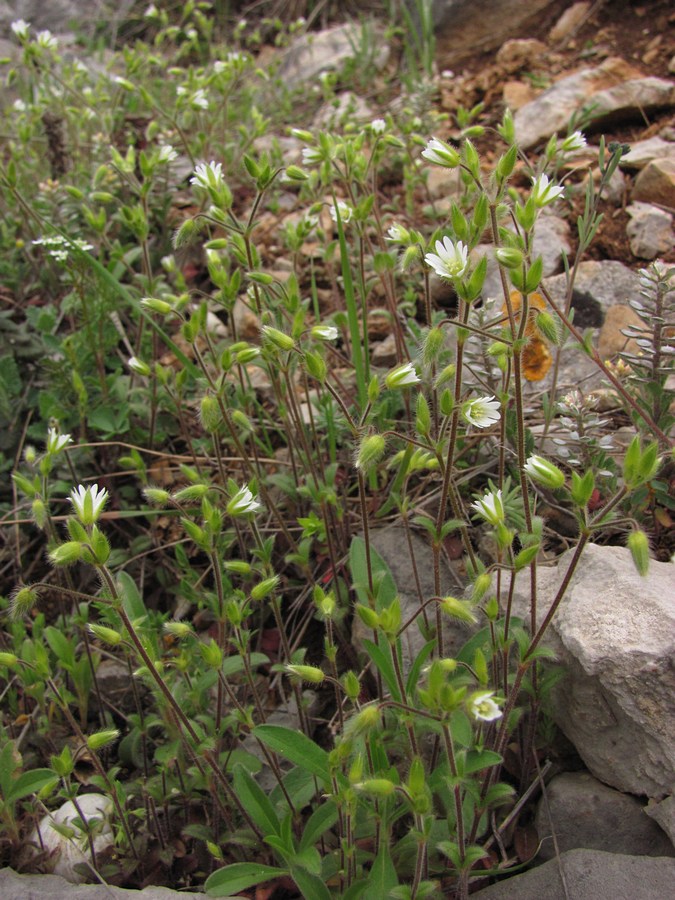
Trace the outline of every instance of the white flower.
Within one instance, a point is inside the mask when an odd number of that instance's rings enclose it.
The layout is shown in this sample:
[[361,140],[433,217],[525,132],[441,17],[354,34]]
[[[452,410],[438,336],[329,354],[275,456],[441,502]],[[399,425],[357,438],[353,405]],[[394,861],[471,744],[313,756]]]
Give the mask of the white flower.
[[302,160],[304,165],[313,165],[322,162],[323,158],[323,152],[318,148],[303,148],[302,153]]
[[353,212],[352,208],[345,202],[341,200],[337,200],[337,212],[334,204],[330,205],[330,214],[333,221],[337,222],[337,213],[339,210],[339,215],[343,224],[347,223],[351,220]]
[[453,148],[444,142],[436,138],[432,138],[428,142],[425,149],[421,154],[423,158],[432,163],[441,166],[449,168],[454,168],[459,165],[460,161],[459,153]]
[[16,99],[13,104],[13,108],[18,112],[25,112],[27,108],[26,103],[20,99]]
[[71,491],[70,500],[74,507],[76,514],[83,525],[93,525],[99,517],[108,498],[108,491],[104,488],[99,491],[97,483],[93,485],[85,488],[82,484]]
[[394,223],[389,227],[386,239],[389,240],[402,243],[406,243],[410,240],[410,235],[408,230],[398,223]]
[[562,141],[560,149],[564,153],[569,153],[581,150],[585,148],[587,144],[586,137],[578,130],[570,134]]
[[386,123],[384,119],[380,118],[377,118],[372,121],[370,126],[373,133],[377,135],[380,135],[384,133],[386,129]]
[[542,207],[554,202],[564,193],[564,187],[549,183],[548,175],[542,174],[533,179],[532,197],[536,206]]
[[213,69],[216,74],[220,74],[225,71],[227,67],[227,62],[220,60],[216,60],[213,65]]
[[212,161],[208,163],[200,163],[196,166],[193,177],[190,179],[190,183],[205,189],[214,188],[220,188],[223,184],[222,164]]
[[128,366],[136,374],[146,377],[150,375],[151,371],[147,363],[133,356],[128,359]]
[[72,442],[71,434],[61,434],[54,428],[49,428],[48,430],[46,443],[47,449],[47,453],[54,455],[58,453]]
[[437,254],[429,253],[425,255],[425,262],[441,277],[446,278],[461,277],[467,269],[468,263],[468,248],[461,240],[454,245],[449,237],[445,236],[442,241],[436,241],[435,248]]
[[230,516],[235,517],[245,515],[256,511],[261,508],[261,504],[253,498],[252,493],[248,487],[244,486],[231,498],[226,507],[227,512]]
[[179,153],[170,145],[166,144],[160,146],[158,156],[159,163],[169,163],[177,159]]
[[146,9],[143,15],[146,18],[155,18],[158,14],[158,10],[155,4],[151,3]]
[[494,396],[488,396],[474,399],[463,404],[462,409],[462,413],[466,421],[473,426],[480,428],[485,428],[500,420],[500,402],[495,400]]
[[525,473],[537,483],[554,490],[562,487],[565,482],[565,478],[564,473],[556,466],[541,456],[535,455],[531,455],[526,461],[523,467]]
[[36,41],[38,45],[45,49],[56,49],[58,43],[56,38],[51,33],[49,30],[42,30],[36,34]]
[[478,692],[471,697],[469,703],[470,711],[474,718],[483,721],[490,722],[502,717],[502,711],[494,699],[494,692]]
[[337,340],[339,334],[338,330],[335,326],[323,325],[317,325],[312,328],[311,332],[314,337],[320,340],[327,341]]
[[483,518],[490,524],[496,526],[504,521],[504,510],[501,490],[487,492],[484,496],[473,503],[472,508]]
[[20,40],[24,40],[27,38],[29,30],[31,26],[30,23],[21,18],[12,22],[10,27],[15,36]]
[[412,363],[407,363],[390,371],[385,378],[385,384],[388,389],[396,389],[411,386],[420,382],[420,379],[416,372]]
[[207,110],[209,106],[209,102],[204,89],[200,88],[194,93],[190,99],[190,104],[193,109],[198,109]]

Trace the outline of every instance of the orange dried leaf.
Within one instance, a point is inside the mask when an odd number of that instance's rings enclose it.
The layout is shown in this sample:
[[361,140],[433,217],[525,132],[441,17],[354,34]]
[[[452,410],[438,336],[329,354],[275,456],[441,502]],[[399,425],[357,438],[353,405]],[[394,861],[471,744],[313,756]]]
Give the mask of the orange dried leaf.
[[529,381],[539,381],[544,379],[552,364],[552,357],[546,344],[542,338],[538,337],[533,337],[525,347],[522,353],[522,372],[525,378]]

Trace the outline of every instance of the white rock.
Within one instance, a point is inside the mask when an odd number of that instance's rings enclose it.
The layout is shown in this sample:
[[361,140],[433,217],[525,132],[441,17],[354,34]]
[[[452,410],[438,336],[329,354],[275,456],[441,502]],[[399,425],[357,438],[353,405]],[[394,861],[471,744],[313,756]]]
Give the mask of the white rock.
[[631,151],[621,157],[620,164],[622,168],[639,170],[643,168],[649,163],[656,159],[665,158],[675,159],[675,142],[664,140],[662,137],[656,136],[651,138],[631,144]]
[[[675,791],[675,671],[671,662],[675,657],[675,564],[651,561],[648,575],[642,579],[637,573],[626,548],[588,544],[550,627],[545,641],[555,651],[567,674],[552,691],[553,717],[596,778],[622,791],[659,799]],[[574,551],[570,550],[560,558],[557,568],[538,570],[538,621],[542,620],[557,592]],[[513,611],[529,620],[529,592],[523,579],[518,583]]]
[[[43,818],[29,840],[37,848],[43,847],[49,854],[48,866],[53,873],[62,877],[73,884],[78,884],[86,881],[86,876],[75,870],[76,866],[91,864],[88,834],[73,824],[73,820],[79,818],[80,814],[72,801],[68,801],[57,810]],[[106,796],[99,794],[85,794],[77,798],[77,803],[84,819],[88,821],[94,818],[104,821],[97,828],[93,843],[96,855],[102,852],[114,844],[112,830],[107,819],[112,809],[112,801]],[[52,825],[68,825],[76,832],[72,838],[63,837]]]
[[670,251],[673,246],[673,216],[655,205],[639,202],[634,202],[626,210],[631,219],[627,226],[627,233],[633,255],[643,259],[651,260]]
[[389,50],[382,31],[371,20],[358,24],[346,24],[327,29],[317,33],[308,33],[297,38],[287,50],[280,69],[280,76],[287,85],[293,87],[316,79],[322,72],[338,70],[350,59],[356,57],[361,46],[375,48],[373,62],[377,68],[382,68],[388,60]]

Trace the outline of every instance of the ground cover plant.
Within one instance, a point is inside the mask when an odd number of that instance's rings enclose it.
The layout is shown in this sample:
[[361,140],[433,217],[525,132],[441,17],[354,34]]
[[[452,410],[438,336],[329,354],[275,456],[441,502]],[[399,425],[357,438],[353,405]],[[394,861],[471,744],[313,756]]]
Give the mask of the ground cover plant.
[[[405,100],[391,113],[383,78],[380,115],[364,123],[332,106],[341,79],[367,80],[374,73],[373,26],[362,24],[353,67],[295,91],[257,57],[260,34],[241,22],[221,44],[207,3],[196,3],[176,17],[150,6],[139,41],[127,44],[101,71],[20,20],[12,27],[23,56],[6,74],[15,97],[5,110],[0,167],[4,346],[0,360],[1,463],[13,486],[3,494],[5,596],[0,665],[3,675],[0,792],[3,861],[30,871],[50,864],[36,820],[69,799],[79,814],[59,832],[85,852],[79,870],[90,879],[128,885],[205,886],[209,896],[231,896],[269,881],[280,895],[322,898],[468,896],[471,879],[509,871],[502,837],[527,803],[547,737],[546,700],[558,674],[544,636],[589,540],[628,544],[640,574],[647,575],[651,543],[674,507],[663,478],[673,421],[666,379],[672,368],[672,270],[655,263],[642,276],[640,353],[608,365],[575,322],[571,305],[575,271],[599,228],[601,195],[626,148],[600,140],[598,185],[588,179],[564,304],[548,295],[532,242],[542,210],[568,201],[561,168],[587,141],[574,122],[532,161],[519,152],[509,112],[494,131],[478,123],[480,109],[457,111],[458,141],[441,140],[446,124],[433,105],[429,24],[404,59]],[[601,440],[602,423],[583,396],[535,386],[578,345],[595,361],[636,433],[621,458]],[[405,618],[392,574],[372,546],[373,531],[394,522],[415,574],[412,534],[423,536],[429,549],[435,589]],[[540,510],[555,504],[574,522],[571,561],[552,605],[538,609],[536,572],[545,552],[561,548]],[[455,172],[459,191],[448,208],[427,201],[425,177],[432,166]],[[387,322],[396,362],[382,369],[371,358],[372,319]],[[495,249],[502,289],[498,298],[485,296],[487,257],[473,251],[487,240]],[[462,579],[452,594],[443,588],[448,550],[462,560]],[[109,801],[104,815],[85,815],[77,804],[95,789]],[[283,45],[306,26],[269,21],[263,24]],[[516,581],[531,585],[526,618],[511,609]],[[556,459],[544,438],[558,420],[569,435]],[[122,671],[120,697],[100,688],[104,671]],[[337,111],[329,128],[309,125],[322,102]],[[433,283],[445,285],[453,300],[443,308],[433,300]],[[412,631],[424,640],[411,659],[403,650]],[[460,651],[448,652],[448,626],[463,637]],[[477,151],[490,140],[492,162]]]

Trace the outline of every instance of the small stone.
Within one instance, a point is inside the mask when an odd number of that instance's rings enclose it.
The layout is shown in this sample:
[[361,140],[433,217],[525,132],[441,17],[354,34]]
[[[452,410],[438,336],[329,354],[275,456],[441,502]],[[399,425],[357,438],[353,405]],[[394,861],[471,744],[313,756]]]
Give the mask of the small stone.
[[340,25],[315,33],[309,32],[298,37],[286,51],[279,72],[281,78],[287,86],[294,87],[317,79],[322,72],[339,70],[349,60],[354,58],[363,43],[363,29],[367,29],[371,32],[369,45],[375,48],[373,62],[379,70],[386,65],[389,55],[389,47],[384,38],[383,30],[371,22]]
[[496,62],[507,74],[513,74],[524,69],[531,69],[540,64],[547,53],[546,45],[535,39],[513,39],[505,42],[496,54]]
[[638,175],[632,193],[632,199],[657,204],[662,206],[675,207],[675,159],[669,158],[662,158],[651,161]]
[[396,342],[394,334],[389,334],[384,340],[377,343],[373,346],[371,357],[373,365],[384,367],[393,367],[398,361]]
[[675,160],[675,142],[662,138],[664,137],[657,136],[632,144],[629,152],[621,157],[620,164],[621,168],[641,170],[653,160],[668,158]]
[[673,246],[673,217],[663,209],[646,203],[636,202],[627,207],[627,213],[632,217],[627,227],[627,233],[633,255],[643,259],[651,260],[670,251]]
[[672,56],[670,60],[668,65],[668,69],[669,73],[674,74],[675,74],[675,56]]
[[551,43],[557,43],[563,40],[582,23],[588,12],[591,6],[590,2],[577,2],[564,11],[553,27],[550,31],[548,36]]
[[463,185],[458,170],[451,170],[438,166],[429,166],[426,172],[426,181],[429,194],[432,200],[439,200],[450,198],[457,200],[463,191]]
[[661,826],[661,827],[669,836],[671,841],[675,846],[675,797],[671,796],[659,802],[651,802],[644,808],[644,812]]
[[505,83],[503,89],[503,99],[506,106],[514,112],[535,99],[536,93],[530,84],[524,82],[511,80]]
[[642,321],[634,310],[626,305],[614,305],[608,309],[598,339],[598,351],[602,360],[612,359],[620,352],[626,351],[632,353],[638,353],[639,349],[634,339],[629,339],[623,334],[624,330],[631,326],[639,328],[643,327]]
[[644,815],[641,802],[636,798],[609,787],[586,772],[562,773],[552,779],[546,789],[546,799],[539,802],[534,823],[541,843],[538,858],[546,860],[556,857],[556,848],[551,837],[551,822],[560,853],[579,848],[646,856],[675,856],[675,849],[664,832]]
[[239,296],[236,301],[232,312],[233,326],[233,334],[236,334],[237,340],[245,340],[259,343],[261,326],[260,321],[250,308],[248,304]]

